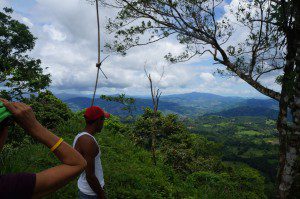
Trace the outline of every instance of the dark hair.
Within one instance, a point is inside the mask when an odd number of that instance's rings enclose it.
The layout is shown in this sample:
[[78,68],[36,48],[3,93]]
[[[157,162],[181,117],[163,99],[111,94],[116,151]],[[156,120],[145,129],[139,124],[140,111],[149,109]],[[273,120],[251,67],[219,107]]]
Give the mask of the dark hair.
[[100,120],[103,121],[106,119],[104,118],[106,117],[102,116],[101,117],[95,120],[88,120],[85,118],[86,123],[90,125],[91,125],[97,121],[98,119],[102,119]]

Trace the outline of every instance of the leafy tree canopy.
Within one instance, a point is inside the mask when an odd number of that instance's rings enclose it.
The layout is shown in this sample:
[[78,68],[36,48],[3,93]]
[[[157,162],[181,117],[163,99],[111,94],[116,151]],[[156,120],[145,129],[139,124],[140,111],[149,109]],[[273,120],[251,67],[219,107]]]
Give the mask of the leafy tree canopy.
[[39,121],[46,127],[52,130],[55,130],[59,124],[67,122],[71,117],[72,113],[68,106],[59,99],[53,95],[50,91],[46,90],[48,91],[43,92],[39,92],[38,96],[33,95],[32,94],[30,98],[24,99],[24,102],[30,105],[33,109],[35,113],[38,120]]
[[4,8],[2,13],[0,11],[0,86],[11,88],[6,91],[1,91],[1,96],[8,98],[13,97],[18,98],[22,98],[22,95],[37,92],[46,88],[51,82],[49,74],[43,74],[43,70],[41,67],[41,60],[37,59],[33,59],[26,54],[34,48],[36,38],[32,34],[27,26],[12,18],[13,9],[8,8]]
[[[217,70],[220,74],[237,76],[263,94],[279,101],[280,97],[280,93],[270,89],[260,81],[264,75],[273,71],[279,71],[283,69],[285,56],[286,42],[284,34],[276,22],[276,18],[273,13],[276,13],[276,2],[271,0],[263,1],[256,0],[252,1],[244,0],[238,2],[237,8],[230,8],[226,14],[224,11],[224,0],[189,0],[185,1],[173,0],[116,0],[112,1],[105,1],[106,5],[111,6],[120,10],[115,18],[110,19],[107,25],[107,29],[115,35],[115,40],[105,46],[124,55],[128,49],[138,46],[142,46],[156,42],[168,37],[175,39],[181,44],[186,47],[182,54],[176,55],[171,52],[164,57],[172,63],[187,61],[194,57],[201,56],[206,53],[210,55],[215,62],[226,67],[226,70]],[[243,36],[239,34],[238,29],[243,31],[245,38],[239,41],[234,37]]]

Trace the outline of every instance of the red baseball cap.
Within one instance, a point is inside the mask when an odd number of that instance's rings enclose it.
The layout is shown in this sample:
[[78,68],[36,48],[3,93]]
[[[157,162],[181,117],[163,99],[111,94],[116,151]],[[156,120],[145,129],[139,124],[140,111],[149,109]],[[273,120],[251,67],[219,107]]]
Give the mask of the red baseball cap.
[[110,114],[105,112],[104,110],[97,106],[92,106],[88,108],[87,108],[84,114],[85,119],[89,121],[94,121],[100,118],[101,117],[109,118],[110,116]]

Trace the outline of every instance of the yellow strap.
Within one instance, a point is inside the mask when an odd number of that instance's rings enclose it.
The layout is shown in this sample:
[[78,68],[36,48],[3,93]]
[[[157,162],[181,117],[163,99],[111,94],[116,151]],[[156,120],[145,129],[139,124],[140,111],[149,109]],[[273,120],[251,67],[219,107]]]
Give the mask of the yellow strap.
[[60,145],[63,141],[63,140],[61,137],[56,144],[50,149],[51,151],[52,152],[56,150]]

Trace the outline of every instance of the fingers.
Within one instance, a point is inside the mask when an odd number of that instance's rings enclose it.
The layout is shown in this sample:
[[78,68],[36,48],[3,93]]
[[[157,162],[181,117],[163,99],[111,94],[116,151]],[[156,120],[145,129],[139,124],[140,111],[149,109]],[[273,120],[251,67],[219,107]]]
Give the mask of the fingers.
[[0,100],[3,104],[10,112],[14,114],[15,113],[17,112],[17,108],[15,107],[13,103],[1,98],[0,99]]
[[29,108],[29,106],[24,103],[20,102],[19,104],[18,102],[18,107],[21,109],[25,110]]
[[1,98],[0,97],[0,101],[4,103],[7,102],[8,102],[8,100]]
[[10,102],[4,99],[0,98],[0,101],[3,102],[4,105],[11,113],[16,114],[21,111],[24,110],[26,110],[30,107],[24,103],[18,102]]

